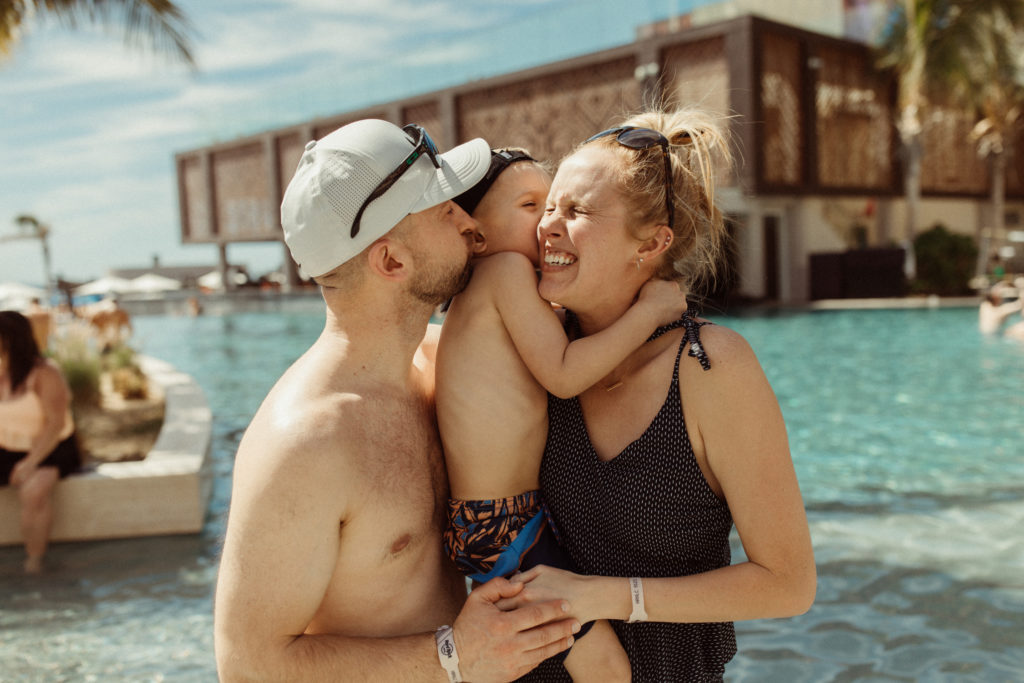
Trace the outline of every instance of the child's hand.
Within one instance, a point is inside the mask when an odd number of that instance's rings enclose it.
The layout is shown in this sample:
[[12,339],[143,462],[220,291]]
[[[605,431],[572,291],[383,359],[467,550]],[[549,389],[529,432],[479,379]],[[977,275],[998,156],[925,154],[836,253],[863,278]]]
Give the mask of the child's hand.
[[687,311],[686,293],[680,289],[679,284],[673,281],[657,279],[651,279],[644,284],[639,293],[636,305],[646,307],[652,314],[656,327],[668,324],[680,318],[683,312]]

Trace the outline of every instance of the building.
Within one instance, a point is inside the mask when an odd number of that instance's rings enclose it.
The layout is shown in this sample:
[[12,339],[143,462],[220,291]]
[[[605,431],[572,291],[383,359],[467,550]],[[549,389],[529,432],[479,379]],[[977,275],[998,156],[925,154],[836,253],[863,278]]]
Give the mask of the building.
[[[637,42],[576,58],[323,118],[176,155],[183,242],[219,244],[224,259],[227,244],[237,241],[282,241],[277,207],[306,142],[354,120],[370,117],[425,125],[443,149],[479,135],[495,146],[524,145],[541,158],[557,160],[577,143],[648,101],[691,102],[732,117],[730,125],[740,162],[732,176],[723,179],[722,203],[731,218],[735,243],[730,280],[720,284],[717,296],[789,304],[817,298],[895,294],[902,290],[901,255],[892,248],[903,238],[904,208],[893,78],[875,68],[871,49],[863,42],[839,38],[853,19],[878,10],[879,2],[790,0],[786,7],[826,8],[808,16],[832,36],[747,14],[709,23],[702,19],[742,11],[752,2],[734,0],[709,6],[683,19],[641,29]],[[989,170],[967,139],[973,122],[961,111],[937,106],[925,122],[923,192],[918,229],[940,223],[955,231],[976,236],[989,224]],[[1007,177],[1007,226],[1019,226],[1024,212],[1024,155],[1017,156]],[[863,22],[857,38],[870,38],[870,22]]]

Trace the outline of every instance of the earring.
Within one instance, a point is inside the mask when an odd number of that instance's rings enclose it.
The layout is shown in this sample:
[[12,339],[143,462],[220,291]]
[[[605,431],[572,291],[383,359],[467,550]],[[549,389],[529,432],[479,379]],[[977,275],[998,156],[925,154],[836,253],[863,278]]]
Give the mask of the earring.
[[638,271],[640,270],[640,265],[643,261],[644,260],[642,257],[638,257],[635,263]]

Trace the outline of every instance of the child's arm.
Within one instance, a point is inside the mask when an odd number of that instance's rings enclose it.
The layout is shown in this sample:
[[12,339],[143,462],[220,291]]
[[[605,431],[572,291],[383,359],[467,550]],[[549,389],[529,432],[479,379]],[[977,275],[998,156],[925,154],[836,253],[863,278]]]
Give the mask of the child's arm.
[[619,320],[599,333],[570,342],[556,313],[537,293],[537,281],[533,266],[526,257],[516,253],[507,252],[488,257],[486,267],[477,269],[473,276],[485,275],[495,306],[522,360],[538,382],[554,395],[565,398],[579,394],[610,372],[634,350],[639,347],[658,326],[676,320],[686,308],[685,295],[674,282],[653,280],[645,284],[637,300]]

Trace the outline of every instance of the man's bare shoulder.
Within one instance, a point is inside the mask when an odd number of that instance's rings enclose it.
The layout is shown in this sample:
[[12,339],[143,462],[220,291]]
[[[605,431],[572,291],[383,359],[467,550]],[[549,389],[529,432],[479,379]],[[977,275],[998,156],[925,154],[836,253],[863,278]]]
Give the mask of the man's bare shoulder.
[[335,471],[345,462],[346,456],[358,446],[353,437],[359,433],[364,407],[363,397],[356,392],[332,384],[329,371],[321,370],[322,365],[303,356],[278,381],[260,406],[241,442],[235,464],[259,463],[277,470],[283,468],[322,472],[321,467]]
[[328,419],[333,407],[341,404],[338,398],[322,397],[293,404],[268,397],[252,420],[241,441],[235,460],[235,484],[249,480],[273,481],[279,484],[290,483],[300,487],[330,478],[335,479],[344,472],[345,454],[349,450],[341,436],[343,432],[337,419]]

